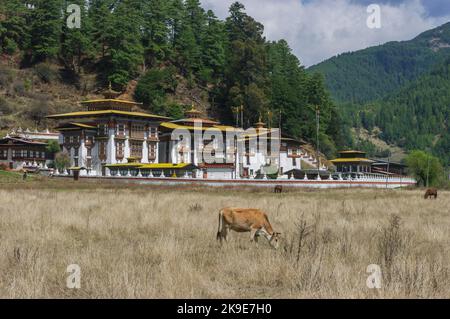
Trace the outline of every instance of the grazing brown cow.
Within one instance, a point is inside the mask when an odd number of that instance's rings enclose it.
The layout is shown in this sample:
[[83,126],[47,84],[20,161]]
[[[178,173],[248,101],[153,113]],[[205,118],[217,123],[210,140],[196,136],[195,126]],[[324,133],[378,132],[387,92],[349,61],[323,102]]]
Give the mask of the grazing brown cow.
[[276,193],[280,193],[280,195],[283,191],[283,187],[282,185],[278,185],[276,186],[275,187],[274,192]]
[[279,245],[279,239],[280,233],[275,233],[269,221],[266,213],[258,209],[225,208],[219,211],[219,223],[217,237],[221,244],[224,239],[228,242],[228,233],[232,230],[238,232],[250,232],[250,240],[257,242],[258,236],[262,236],[265,237],[273,248],[277,249]]
[[424,197],[426,199],[432,198],[437,199],[438,195],[438,190],[435,188],[431,188],[427,190]]

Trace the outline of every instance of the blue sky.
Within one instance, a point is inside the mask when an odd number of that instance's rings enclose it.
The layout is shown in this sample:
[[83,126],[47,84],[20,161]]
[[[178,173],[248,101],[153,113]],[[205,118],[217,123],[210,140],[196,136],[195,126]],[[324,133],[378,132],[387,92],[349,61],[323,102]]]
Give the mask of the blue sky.
[[[390,41],[397,41],[410,40],[422,32],[438,26],[450,21],[450,0],[240,0],[246,7],[248,14],[264,24],[266,37],[271,40],[286,39],[290,44],[294,52],[299,58],[303,65],[310,66],[340,53],[358,50]],[[201,0],[205,8],[212,9],[221,18],[226,18],[229,6],[236,0]],[[381,8],[381,29],[368,29],[366,22],[368,17],[367,8],[368,4],[379,4]]]

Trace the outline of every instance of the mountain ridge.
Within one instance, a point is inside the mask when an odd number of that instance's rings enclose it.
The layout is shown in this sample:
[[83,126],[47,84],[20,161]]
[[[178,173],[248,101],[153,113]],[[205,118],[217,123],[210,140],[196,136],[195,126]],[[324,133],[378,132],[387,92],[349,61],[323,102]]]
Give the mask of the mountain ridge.
[[326,85],[336,102],[364,103],[385,97],[410,82],[427,72],[450,56],[450,22],[431,30],[426,31],[408,41],[391,41],[384,44],[367,48],[362,50],[340,54],[311,67],[306,70],[312,73],[318,72],[324,75]]

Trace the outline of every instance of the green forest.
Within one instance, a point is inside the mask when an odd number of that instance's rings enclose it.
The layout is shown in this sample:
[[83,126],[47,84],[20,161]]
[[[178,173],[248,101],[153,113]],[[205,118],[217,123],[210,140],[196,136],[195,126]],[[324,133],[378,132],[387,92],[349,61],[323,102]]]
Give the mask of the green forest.
[[[321,122],[320,138],[321,150],[328,156],[334,156],[337,149],[348,144],[349,135],[341,127],[340,114],[326,89],[322,75],[307,73],[299,60],[292,52],[287,42],[283,40],[272,42],[263,37],[264,26],[247,14],[244,6],[238,2],[231,5],[228,17],[224,20],[218,19],[213,12],[204,10],[199,0],[23,0],[0,0],[0,54],[20,55],[22,69],[45,63],[57,63],[63,67],[66,75],[75,83],[82,74],[96,73],[99,87],[106,87],[110,81],[116,90],[123,90],[131,80],[138,80],[134,98],[143,104],[148,111],[177,118],[183,114],[183,109],[190,106],[173,103],[167,96],[175,91],[180,81],[187,81],[189,89],[199,88],[205,91],[211,108],[207,111],[227,124],[235,124],[234,110],[243,106],[245,128],[253,125],[260,117],[270,125],[275,126],[281,123],[284,133],[295,138],[301,138],[314,144],[316,107],[320,106]],[[66,22],[69,14],[66,9],[69,4],[78,4],[81,8],[81,29],[68,29]]]
[[[346,53],[323,62],[309,69],[310,73],[320,72],[326,79],[326,86],[330,91],[345,121],[344,126],[366,129],[370,132],[377,131],[380,138],[391,144],[397,145],[409,151],[419,149],[433,153],[440,158],[444,165],[450,165],[450,128],[449,124],[450,102],[450,22],[442,26],[424,33],[410,41],[400,42],[393,42],[351,53]],[[364,148],[369,150],[374,147],[367,142]]]

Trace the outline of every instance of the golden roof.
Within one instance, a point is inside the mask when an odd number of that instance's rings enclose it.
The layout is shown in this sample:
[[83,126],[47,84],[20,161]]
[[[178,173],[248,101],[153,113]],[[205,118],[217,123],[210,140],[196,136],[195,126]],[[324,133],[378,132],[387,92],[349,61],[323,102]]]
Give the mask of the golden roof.
[[339,151],[340,154],[365,154],[365,152],[353,150],[349,150],[345,151]]
[[338,159],[331,160],[332,163],[358,163],[362,162],[367,163],[371,163],[375,162],[366,158],[340,158]]
[[184,163],[183,164],[161,163],[154,164],[132,163],[125,163],[123,164],[116,164],[106,165],[107,168],[127,168],[132,167],[130,168],[149,169],[183,169],[194,165],[190,164]]
[[84,104],[89,104],[105,102],[110,102],[126,104],[137,105],[142,105],[142,103],[117,99],[109,99],[105,98],[107,99],[102,99],[90,100],[79,102],[83,105]]
[[54,119],[64,118],[77,117],[87,117],[91,116],[110,115],[117,115],[132,116],[148,118],[161,119],[169,119],[166,117],[147,113],[139,112],[132,112],[113,110],[101,110],[99,111],[84,111],[52,115],[48,116],[45,118]]
[[[200,129],[194,126],[182,125],[177,124],[172,122],[163,122],[162,124],[161,122],[161,127],[174,130],[177,129],[193,130]],[[213,125],[215,126],[206,127],[202,126],[201,128],[202,131],[211,130],[225,131],[228,130],[235,130],[237,129],[231,126],[219,125]]]

